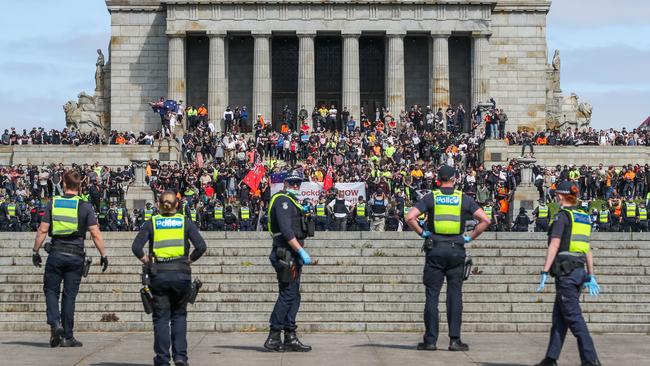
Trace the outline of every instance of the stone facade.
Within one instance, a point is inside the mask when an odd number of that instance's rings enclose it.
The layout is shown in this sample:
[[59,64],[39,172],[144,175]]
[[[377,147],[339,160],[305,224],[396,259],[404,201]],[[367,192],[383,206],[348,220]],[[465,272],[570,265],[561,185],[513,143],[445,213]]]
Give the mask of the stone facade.
[[[463,102],[466,110],[493,97],[509,114],[508,130],[514,130],[520,127],[543,128],[545,124],[547,75],[546,16],[550,7],[549,0],[388,1],[382,0],[338,1],[305,0],[288,2],[277,0],[255,1],[179,0],[106,0],[111,15],[112,33],[110,52],[112,71],[110,76],[112,125],[114,129],[147,130],[158,129],[159,120],[146,103],[162,96],[195,104],[207,103],[213,119],[218,120],[227,105],[248,105],[251,118],[260,112],[268,119],[276,114],[272,76],[273,38],[277,36],[299,38],[299,69],[294,73],[298,81],[291,107],[296,111],[303,103],[308,110],[314,106],[319,75],[314,73],[314,40],[324,36],[341,38],[342,81],[338,109],[348,108],[357,119],[361,105],[360,94],[366,81],[359,78],[359,37],[384,37],[385,59],[383,102],[395,116],[410,104],[427,104],[435,108]],[[406,57],[417,52],[407,42],[418,42],[428,59],[411,60]],[[196,37],[205,37],[205,50],[196,51]],[[202,77],[195,75],[199,67],[208,74]],[[251,54],[234,60],[228,58],[243,53]],[[411,72],[421,76],[418,82]],[[426,71],[420,66],[426,63]]]

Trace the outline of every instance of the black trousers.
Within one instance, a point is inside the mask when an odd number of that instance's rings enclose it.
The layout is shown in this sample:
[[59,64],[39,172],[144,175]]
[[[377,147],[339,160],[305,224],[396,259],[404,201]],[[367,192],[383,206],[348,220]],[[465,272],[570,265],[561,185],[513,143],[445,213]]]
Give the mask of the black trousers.
[[167,366],[170,361],[170,346],[173,360],[187,361],[187,303],[191,288],[191,278],[189,274],[170,272],[161,272],[151,278],[151,284],[150,288],[155,300],[153,316],[154,336],[154,366],[163,365]]
[[426,255],[423,278],[426,298],[424,313],[425,329],[423,340],[425,344],[436,344],[439,332],[439,315],[438,304],[440,292],[445,278],[447,279],[447,291],[446,298],[447,318],[450,338],[460,338],[461,334],[462,312],[462,291],[465,256],[465,250],[448,247],[443,244],[430,250]]
[[[272,313],[270,317],[270,329],[273,331],[281,331],[292,332],[297,329],[296,318],[301,304],[300,283],[301,270],[302,268],[301,262],[297,255],[293,254],[293,259],[296,264],[295,277],[291,283],[285,283],[278,281],[279,294]],[[278,262],[277,248],[274,248],[271,253],[269,259],[276,272],[279,272],[282,268]]]
[[[64,329],[64,336],[67,340],[73,337],[74,317],[76,296],[77,296],[82,276],[82,271],[84,259],[80,256],[54,251],[48,256],[45,268],[44,277],[44,284],[43,288],[46,301],[47,324],[52,325],[61,324]],[[61,297],[61,285],[63,282],[63,296]],[[59,299],[61,298],[61,308],[59,308]]]

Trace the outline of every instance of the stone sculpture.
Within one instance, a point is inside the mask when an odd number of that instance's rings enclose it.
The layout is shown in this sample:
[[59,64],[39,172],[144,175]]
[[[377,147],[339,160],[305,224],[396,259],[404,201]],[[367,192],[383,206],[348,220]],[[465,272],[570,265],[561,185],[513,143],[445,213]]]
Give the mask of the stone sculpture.
[[103,91],[104,72],[105,60],[104,56],[101,49],[97,49],[98,57],[97,56],[95,78],[96,86],[95,90],[100,92]]
[[66,116],[66,125],[81,131],[88,131],[96,128],[104,130],[105,128],[102,122],[101,113],[97,112],[96,97],[87,95],[84,91],[78,95],[78,101],[69,101],[63,106]]

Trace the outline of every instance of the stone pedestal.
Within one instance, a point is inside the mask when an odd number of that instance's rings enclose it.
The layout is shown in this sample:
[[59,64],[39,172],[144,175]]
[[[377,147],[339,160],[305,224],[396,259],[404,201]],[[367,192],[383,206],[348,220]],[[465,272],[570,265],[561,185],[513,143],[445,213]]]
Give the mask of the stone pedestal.
[[129,186],[125,199],[127,208],[130,212],[134,209],[143,209],[147,201],[154,203],[154,196],[150,186],[147,185],[145,181],[145,168],[147,164],[147,161],[142,161],[138,160],[132,162],[135,167],[135,182]]
[[520,208],[523,207],[526,209],[528,215],[532,220],[532,212],[535,207],[535,203],[539,198],[539,193],[533,182],[532,167],[536,164],[536,159],[532,158],[516,158],[521,168],[522,181],[515,191],[512,209],[511,217],[516,217],[519,213]]

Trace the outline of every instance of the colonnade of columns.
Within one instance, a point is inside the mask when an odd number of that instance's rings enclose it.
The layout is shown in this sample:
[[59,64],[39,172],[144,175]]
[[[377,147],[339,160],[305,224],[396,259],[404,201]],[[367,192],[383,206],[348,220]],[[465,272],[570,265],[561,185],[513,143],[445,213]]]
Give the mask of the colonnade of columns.
[[[251,119],[261,113],[266,119],[271,118],[272,101],[271,52],[271,40],[272,34],[270,30],[263,32],[252,32],[254,41],[253,100]],[[218,117],[228,104],[227,47],[227,33],[223,31],[208,31],[209,40],[208,110]],[[404,39],[407,32],[387,32],[386,97],[386,106],[395,117],[405,107],[405,68]],[[342,32],[343,49],[342,74],[342,104],[339,108],[347,107],[351,115],[358,119],[360,111],[360,65],[359,40],[361,32]],[[449,47],[449,38],[452,32],[432,32],[431,63],[430,77],[431,105],[434,109],[443,108],[450,104]],[[310,32],[297,32],[299,47],[297,109],[304,105],[308,109],[315,107],[316,76],[315,71],[315,43],[316,31]],[[486,101],[489,97],[489,33],[472,33],[472,74],[471,87],[472,105]],[[168,98],[178,100],[186,100],[185,33],[174,33],[169,35],[168,80],[169,93]]]

